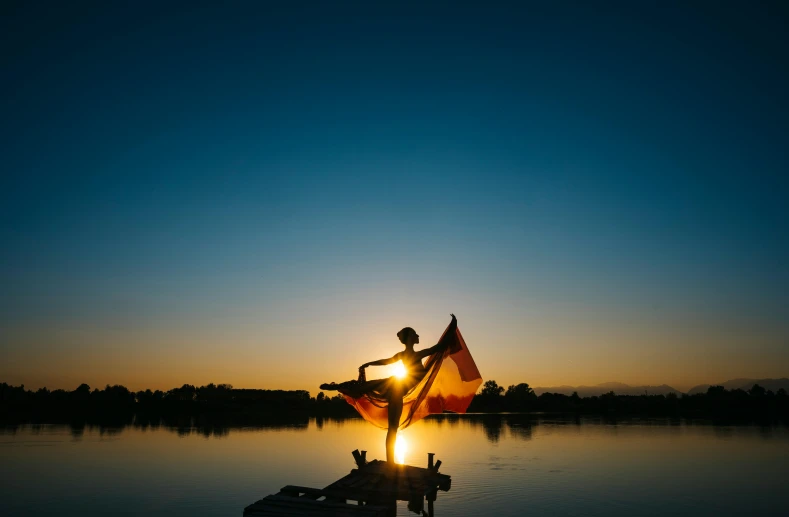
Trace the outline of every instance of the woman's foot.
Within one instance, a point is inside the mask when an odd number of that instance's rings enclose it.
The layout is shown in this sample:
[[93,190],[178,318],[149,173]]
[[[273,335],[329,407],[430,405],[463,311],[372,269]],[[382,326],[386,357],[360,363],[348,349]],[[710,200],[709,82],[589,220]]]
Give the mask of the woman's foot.
[[323,390],[336,390],[338,389],[336,383],[332,382],[333,383],[324,383],[320,385],[320,389]]

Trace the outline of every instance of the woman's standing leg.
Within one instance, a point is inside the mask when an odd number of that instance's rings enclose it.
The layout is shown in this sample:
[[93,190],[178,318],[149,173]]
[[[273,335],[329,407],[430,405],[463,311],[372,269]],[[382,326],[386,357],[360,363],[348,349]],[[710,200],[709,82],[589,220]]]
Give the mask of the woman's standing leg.
[[388,429],[386,437],[386,458],[388,463],[393,464],[395,460],[394,453],[397,433],[403,409],[403,394],[400,388],[400,382],[396,379],[392,379],[393,383],[389,390],[388,413]]

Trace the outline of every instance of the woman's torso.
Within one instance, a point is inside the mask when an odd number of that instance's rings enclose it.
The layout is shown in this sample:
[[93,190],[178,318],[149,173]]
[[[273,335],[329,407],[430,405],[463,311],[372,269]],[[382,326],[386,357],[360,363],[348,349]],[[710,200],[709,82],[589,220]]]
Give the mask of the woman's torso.
[[410,352],[406,350],[406,351],[400,353],[400,358],[409,376],[421,380],[427,371],[423,365],[421,357],[415,352]]

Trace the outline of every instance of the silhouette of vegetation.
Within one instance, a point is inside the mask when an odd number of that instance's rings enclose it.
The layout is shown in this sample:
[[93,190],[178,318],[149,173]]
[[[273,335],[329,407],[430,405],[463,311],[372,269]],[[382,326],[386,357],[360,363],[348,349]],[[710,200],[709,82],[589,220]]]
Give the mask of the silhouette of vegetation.
[[774,393],[756,384],[748,392],[740,389],[727,390],[720,386],[711,386],[706,393],[678,396],[672,393],[665,395],[617,395],[612,391],[599,396],[580,398],[576,392],[569,396],[556,393],[544,393],[537,396],[526,382],[510,386],[505,390],[493,380],[487,380],[470,405],[469,412],[491,413],[496,412],[544,412],[613,415],[680,416],[685,417],[741,419],[741,418],[786,420],[789,415],[789,397],[783,388]]
[[[310,417],[327,418],[359,417],[341,395],[327,397],[322,392],[313,398],[306,390],[280,390],[236,389],[227,384],[210,384],[198,387],[187,384],[165,392],[147,390],[134,392],[121,385],[107,386],[101,390],[82,384],[73,391],[41,389],[34,391],[0,382],[0,422],[7,424],[20,423],[57,423],[70,424],[77,434],[85,425],[100,425],[110,429],[131,425],[143,427],[165,426],[183,430],[187,434],[197,427],[206,435],[223,434],[228,426],[283,425],[306,425]],[[612,418],[619,416],[656,416],[724,419],[789,420],[789,396],[784,388],[773,392],[756,384],[749,390],[727,390],[720,386],[712,386],[704,393],[689,395],[618,395],[613,392],[591,397],[546,393],[537,396],[526,382],[505,388],[488,379],[471,404],[468,411],[474,413],[529,412],[601,415]],[[487,432],[494,440],[498,432],[496,425],[483,422]]]
[[20,422],[73,423],[77,428],[83,423],[122,426],[138,423],[145,425],[164,425],[186,429],[197,425],[210,427],[214,422],[218,425],[251,425],[281,421],[303,420],[306,424],[308,417],[353,417],[357,414],[341,395],[330,398],[321,393],[314,397],[304,390],[279,390],[235,389],[229,384],[210,384],[198,387],[187,384],[165,392],[148,390],[133,392],[121,385],[107,386],[102,390],[90,388],[87,384],[82,384],[73,391],[40,389],[36,391],[26,390],[23,385],[17,387],[0,382],[0,422]]

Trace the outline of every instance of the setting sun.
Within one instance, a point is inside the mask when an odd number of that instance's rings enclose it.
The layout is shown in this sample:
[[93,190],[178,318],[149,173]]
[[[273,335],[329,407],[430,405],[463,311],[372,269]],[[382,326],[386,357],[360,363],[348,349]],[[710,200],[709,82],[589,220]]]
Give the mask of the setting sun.
[[394,366],[394,375],[399,378],[403,378],[407,375],[407,371],[402,361],[398,361]]

